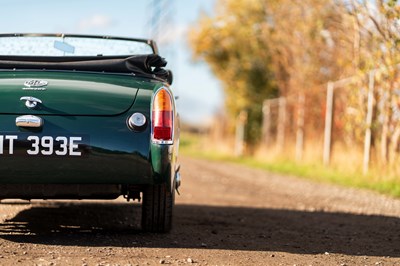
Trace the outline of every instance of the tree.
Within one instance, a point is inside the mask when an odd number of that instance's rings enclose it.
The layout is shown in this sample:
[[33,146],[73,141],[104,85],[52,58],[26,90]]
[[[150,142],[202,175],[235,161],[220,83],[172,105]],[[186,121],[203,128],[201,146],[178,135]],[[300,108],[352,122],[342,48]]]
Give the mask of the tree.
[[[223,83],[226,96],[226,107],[233,120],[241,110],[247,110],[249,114],[249,125],[247,129],[247,142],[254,145],[259,138],[260,132],[263,100],[269,98],[307,92],[311,92],[322,83],[328,81],[331,77],[343,74],[343,66],[335,62],[340,45],[334,45],[338,36],[332,30],[342,24],[341,10],[330,0],[306,0],[302,1],[282,0],[219,0],[217,8],[216,17],[203,16],[196,27],[192,29],[190,36],[190,42],[196,58],[204,58],[209,64],[216,75]],[[316,98],[322,97],[317,93],[313,93]],[[341,28],[343,35],[345,30]]]
[[[384,163],[388,162],[391,150],[392,160],[398,149],[400,133],[400,125],[398,120],[394,115],[393,110],[397,108],[398,96],[394,93],[398,86],[399,77],[400,43],[400,7],[397,0],[378,0],[374,1],[362,0],[351,0],[348,4],[349,14],[353,17],[357,24],[359,29],[359,42],[358,48],[360,56],[358,68],[363,74],[373,69],[380,69],[376,77],[381,93],[375,97],[379,105],[377,118],[379,117],[381,121],[375,121],[375,134],[380,132],[381,161]],[[380,123],[380,131],[376,129]]]
[[278,96],[278,92],[271,66],[270,54],[263,36],[261,26],[265,18],[265,11],[262,1],[254,0],[228,0],[219,2],[216,18],[202,17],[197,27],[192,29],[190,36],[190,42],[196,57],[202,57],[207,61],[218,78],[223,81],[226,98],[226,106],[232,122],[241,111],[245,110],[248,114],[248,125],[246,129],[246,140],[250,146],[254,145],[260,137],[260,129],[262,113],[262,103],[264,99]]

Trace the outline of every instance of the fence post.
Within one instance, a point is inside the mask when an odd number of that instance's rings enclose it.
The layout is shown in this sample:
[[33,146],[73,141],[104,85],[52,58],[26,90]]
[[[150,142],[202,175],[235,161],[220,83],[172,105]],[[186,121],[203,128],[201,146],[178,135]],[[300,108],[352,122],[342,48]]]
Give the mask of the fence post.
[[367,112],[366,121],[366,128],[365,137],[364,148],[363,169],[363,173],[366,175],[369,169],[370,156],[371,142],[372,132],[371,128],[373,115],[374,90],[375,82],[375,71],[373,70],[369,72],[368,98]]
[[263,105],[263,110],[262,108],[263,114],[263,122],[262,126],[263,140],[265,146],[268,146],[270,142],[271,135],[270,131],[271,125],[271,101],[269,100],[264,100]]
[[278,122],[277,135],[277,139],[278,151],[281,152],[282,152],[284,148],[285,136],[286,113],[286,98],[282,97],[281,96],[278,100],[279,109],[278,112]]
[[334,87],[334,83],[332,82],[328,82],[327,87],[326,109],[325,120],[324,142],[323,157],[323,162],[326,166],[330,164],[331,151],[332,135],[333,109]]
[[241,111],[236,120],[236,130],[235,149],[235,156],[237,156],[238,157],[243,155],[244,147],[245,127],[247,120],[247,111]]
[[304,143],[304,130],[305,110],[305,96],[303,92],[302,91],[299,95],[298,102],[298,115],[297,122],[296,143],[296,160],[298,161],[302,160],[303,155]]

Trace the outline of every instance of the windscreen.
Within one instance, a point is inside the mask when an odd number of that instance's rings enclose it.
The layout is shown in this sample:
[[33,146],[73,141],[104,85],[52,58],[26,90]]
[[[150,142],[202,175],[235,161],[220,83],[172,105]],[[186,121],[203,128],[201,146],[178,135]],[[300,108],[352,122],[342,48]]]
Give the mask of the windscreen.
[[0,36],[0,55],[15,56],[54,56],[58,57],[67,56],[117,56],[132,55],[153,54],[154,52],[152,46],[145,41],[129,39],[118,39],[97,37],[71,36],[4,36]]

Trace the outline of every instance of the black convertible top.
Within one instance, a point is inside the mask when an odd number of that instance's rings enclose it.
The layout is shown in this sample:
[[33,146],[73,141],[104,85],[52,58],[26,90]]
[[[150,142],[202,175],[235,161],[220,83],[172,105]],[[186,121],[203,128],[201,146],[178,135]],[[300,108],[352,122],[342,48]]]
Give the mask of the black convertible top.
[[97,72],[120,73],[127,73],[150,78],[156,78],[164,81],[168,81],[170,72],[163,68],[168,64],[166,60],[157,54],[150,54],[146,55],[118,56],[70,56],[56,57],[34,56],[10,56],[0,55],[0,69],[13,70],[60,70]]

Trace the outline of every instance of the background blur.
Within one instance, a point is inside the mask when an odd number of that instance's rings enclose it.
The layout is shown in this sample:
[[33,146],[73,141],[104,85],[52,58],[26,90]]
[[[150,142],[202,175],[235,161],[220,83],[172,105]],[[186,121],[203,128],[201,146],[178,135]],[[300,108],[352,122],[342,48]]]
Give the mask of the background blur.
[[317,169],[350,173],[351,178],[370,184],[375,182],[387,187],[399,184],[400,98],[399,78],[400,40],[400,8],[397,0],[208,0],[186,1],[182,0],[138,1],[119,0],[113,1],[76,0],[62,1],[38,0],[2,1],[0,32],[57,32],[153,38],[159,43],[161,53],[170,62],[169,66],[175,73],[174,91],[181,97],[178,102],[184,125],[182,149],[186,154],[206,156],[224,154],[234,158],[256,158],[266,164],[285,165],[276,171],[288,171],[288,164],[294,174],[317,175]]

